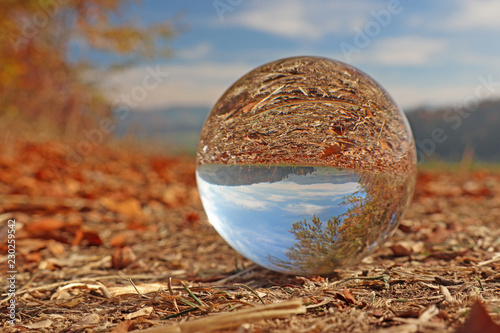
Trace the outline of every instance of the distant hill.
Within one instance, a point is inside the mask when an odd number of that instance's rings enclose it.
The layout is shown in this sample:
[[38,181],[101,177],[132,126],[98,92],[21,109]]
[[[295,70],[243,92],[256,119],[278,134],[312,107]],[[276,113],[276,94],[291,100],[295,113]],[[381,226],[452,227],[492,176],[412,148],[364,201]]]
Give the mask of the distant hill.
[[475,108],[453,108],[449,107],[437,108],[419,108],[406,113],[414,134],[420,161],[434,158],[449,161],[460,161],[466,149],[473,154],[475,160],[489,162],[500,161],[500,100],[495,101],[483,101]]
[[171,131],[182,131],[201,130],[203,123],[209,112],[209,108],[199,107],[173,107],[171,108],[145,111],[140,111],[130,112],[124,120],[119,121],[119,125],[115,133],[119,137],[132,133],[147,137],[156,134]]
[[[424,107],[411,110],[407,110],[406,114],[413,132],[420,161],[435,159],[450,161],[460,161],[466,149],[473,154],[475,160],[489,162],[500,161],[500,100],[496,101],[483,101],[474,109],[443,107],[438,108]],[[132,136],[140,140],[159,142],[174,151],[182,150],[191,152],[195,151],[202,126],[211,108],[206,107],[173,107],[171,108],[139,112],[131,112],[126,119],[118,121],[118,125],[114,135],[118,137]]]
[[170,151],[186,151],[194,153],[204,121],[208,115],[210,109],[203,107],[172,107],[172,108],[143,111],[130,112],[125,119],[117,121],[117,127],[114,135],[119,138],[128,137],[133,137],[137,140],[165,144],[166,149]]

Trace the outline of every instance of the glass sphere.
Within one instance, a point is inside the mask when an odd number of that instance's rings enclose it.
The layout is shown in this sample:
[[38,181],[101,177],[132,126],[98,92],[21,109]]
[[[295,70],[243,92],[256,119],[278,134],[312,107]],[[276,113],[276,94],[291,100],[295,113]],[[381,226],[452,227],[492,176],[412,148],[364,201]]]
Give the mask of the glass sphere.
[[203,127],[197,151],[197,182],[203,205],[209,220],[216,230],[235,250],[256,263],[269,269],[285,273],[307,275],[332,273],[335,269],[358,261],[382,244],[395,230],[413,194],[416,176],[416,151],[411,131],[404,114],[385,90],[368,75],[349,65],[326,58],[306,56],[282,59],[258,67],[242,77],[227,90],[214,106]]

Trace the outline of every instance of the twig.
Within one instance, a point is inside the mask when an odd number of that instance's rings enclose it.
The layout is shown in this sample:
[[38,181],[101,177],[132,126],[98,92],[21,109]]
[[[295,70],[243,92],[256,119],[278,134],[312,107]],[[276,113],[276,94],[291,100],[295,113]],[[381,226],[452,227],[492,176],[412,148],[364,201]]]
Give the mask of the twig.
[[493,258],[479,263],[478,262],[477,266],[483,266],[488,265],[495,262],[500,261],[500,253],[496,253]]
[[[251,322],[288,315],[305,313],[306,310],[301,299],[294,299],[288,301],[265,305],[248,309],[216,315],[174,325],[165,327],[157,327],[141,331],[144,333],[171,333],[194,332],[209,332],[215,330],[234,327],[246,323]],[[192,312],[195,309],[187,309]],[[180,315],[175,313],[175,316]]]
[[97,281],[96,284],[99,286],[102,293],[105,297],[107,299],[111,299],[112,297],[107,289],[101,282]]
[[[175,296],[172,286],[172,281],[171,277],[169,277],[168,282],[168,287],[170,296]],[[175,297],[173,300],[174,307],[179,314],[180,311],[177,304]]]
[[131,284],[136,291],[139,296],[144,298],[148,299],[150,298],[144,295],[145,294],[140,293],[132,279],[133,278],[127,278],[126,280]]

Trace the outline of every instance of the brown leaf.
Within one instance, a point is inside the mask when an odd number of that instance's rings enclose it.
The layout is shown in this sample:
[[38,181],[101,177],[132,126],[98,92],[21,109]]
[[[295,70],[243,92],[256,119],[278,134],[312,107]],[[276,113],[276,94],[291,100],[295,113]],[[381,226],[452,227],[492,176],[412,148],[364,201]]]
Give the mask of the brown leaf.
[[96,246],[104,244],[102,240],[96,231],[87,231],[80,229],[76,232],[76,233],[72,243],[73,246],[83,244],[81,245]]
[[130,198],[126,200],[120,202],[108,197],[105,197],[100,200],[101,204],[108,209],[122,215],[133,218],[134,217],[143,217],[143,213],[141,204],[138,200],[134,198]]
[[141,223],[135,222],[129,222],[128,224],[127,222],[126,228],[130,230],[142,231],[146,231],[147,230],[147,226]]
[[434,228],[432,232],[425,237],[425,238],[428,243],[432,243],[436,244],[444,242],[452,233],[452,231],[443,227],[439,226],[439,227]]
[[121,269],[126,267],[133,263],[137,258],[137,257],[131,248],[127,246],[117,250],[114,254],[112,258],[112,267],[117,269]]
[[394,244],[390,247],[393,253],[393,255],[398,257],[405,256],[410,256],[413,252],[411,247],[406,243],[402,242],[397,242],[399,243]]
[[56,230],[58,230],[64,227],[64,222],[60,220],[53,218],[44,218],[31,223],[26,225],[26,228],[29,233],[36,235],[42,234]]
[[124,333],[129,332],[130,328],[133,326],[135,322],[131,320],[127,319],[116,326],[111,332],[112,333]]
[[308,279],[314,282],[319,282],[323,283],[325,282],[325,278],[321,276],[315,276],[311,277]]
[[87,326],[88,325],[96,325],[99,323],[100,319],[99,315],[94,313],[91,313],[83,315],[77,323],[75,323],[75,327],[77,325]]
[[45,319],[47,320],[38,321],[31,324],[22,325],[29,329],[38,329],[49,328],[53,325],[53,321],[49,319]]
[[30,262],[40,262],[42,259],[42,254],[41,256],[40,252],[33,252],[25,255],[26,260]]
[[53,240],[49,240],[47,247],[48,249],[54,257],[58,257],[64,253],[65,251],[64,245],[61,243],[57,241]]
[[359,303],[348,289],[344,287],[343,292],[345,298],[348,303],[351,304],[358,305]]
[[126,319],[132,319],[140,317],[149,316],[153,313],[154,309],[152,306],[148,306],[150,307],[145,307],[138,310],[132,313],[130,313],[126,315],[125,316]]
[[456,331],[456,333],[500,333],[500,325],[494,322],[488,313],[483,303],[477,301],[472,307],[470,314],[463,326]]
[[188,192],[186,186],[179,184],[170,184],[165,190],[162,197],[164,203],[171,207],[175,207],[183,204],[187,201],[188,197]]
[[195,224],[199,221],[200,217],[198,213],[196,212],[189,212],[191,213],[187,213],[185,219],[186,217],[186,221],[189,225],[193,225]]
[[324,158],[331,155],[337,155],[341,154],[341,149],[339,145],[338,144],[334,144],[323,150],[324,151],[320,154],[320,158]]
[[118,248],[125,246],[126,243],[130,236],[129,234],[123,232],[115,235],[110,238],[109,242],[111,246]]
[[435,259],[451,260],[464,255],[469,252],[468,248],[467,250],[455,252],[436,252],[431,254],[427,256],[424,260]]

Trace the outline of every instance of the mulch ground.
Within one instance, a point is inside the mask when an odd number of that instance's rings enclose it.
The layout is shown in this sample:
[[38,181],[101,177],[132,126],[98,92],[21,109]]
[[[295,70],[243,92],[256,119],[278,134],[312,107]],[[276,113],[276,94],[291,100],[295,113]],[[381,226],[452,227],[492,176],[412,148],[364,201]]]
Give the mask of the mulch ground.
[[[2,293],[0,318],[4,332],[124,332],[147,329],[170,332],[399,332],[500,332],[500,171],[420,171],[413,201],[396,233],[381,249],[357,265],[337,270],[329,277],[305,277],[278,274],[256,266],[236,253],[219,237],[208,223],[199,199],[194,176],[194,158],[181,156],[157,156],[122,147],[90,146],[83,156],[75,152],[77,147],[56,142],[32,143],[12,138],[2,143],[0,154],[0,246],[3,255],[0,260]],[[15,289],[15,326],[10,323],[9,310],[12,281]],[[10,235],[15,235],[15,259],[8,256]],[[7,280],[10,271],[16,271],[15,280]]]

